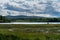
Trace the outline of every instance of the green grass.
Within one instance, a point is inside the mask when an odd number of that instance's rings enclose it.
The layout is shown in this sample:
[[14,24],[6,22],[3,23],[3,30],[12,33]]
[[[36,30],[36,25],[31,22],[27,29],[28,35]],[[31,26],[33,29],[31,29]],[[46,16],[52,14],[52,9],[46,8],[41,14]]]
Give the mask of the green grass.
[[[15,26],[14,24],[10,24],[9,26],[8,24],[2,24],[0,25],[0,34],[2,34],[4,37],[1,36],[0,38],[2,37],[2,39],[1,40],[3,39],[4,40],[6,39],[7,40],[6,35],[8,35],[9,36],[9,39],[8,40],[13,40],[13,37],[11,38],[11,36],[10,35],[16,36],[16,39],[15,40],[60,40],[60,33],[55,30],[57,30],[60,29],[60,25],[59,24],[54,25],[54,24],[41,24],[40,26],[38,23],[36,26],[35,24],[31,24],[31,25],[28,24],[27,26],[26,24],[24,25],[24,24],[16,24]],[[49,33],[46,33],[46,32],[41,32],[39,30],[45,30],[46,31],[47,29],[46,28],[50,29]],[[3,39],[5,37],[5,39]],[[56,28],[56,29],[55,29]],[[12,31],[11,31],[12,30]],[[38,31],[37,31],[38,30]]]
[[9,31],[6,29],[1,29],[0,32],[0,34],[7,35],[13,35],[21,39],[18,40],[22,39],[20,40],[28,40],[26,39],[31,40],[38,40],[36,39],[45,40],[55,40],[60,39],[60,34],[56,35],[58,34],[48,33],[49,34],[41,33],[29,33],[23,32],[13,31]]
[[0,28],[5,28],[9,27],[16,28],[39,28],[43,27],[41,28],[51,27],[49,28],[54,27],[60,27],[60,24],[27,24],[29,25],[25,24],[14,24],[16,25],[12,24],[7,24],[9,25],[5,24],[0,24]]

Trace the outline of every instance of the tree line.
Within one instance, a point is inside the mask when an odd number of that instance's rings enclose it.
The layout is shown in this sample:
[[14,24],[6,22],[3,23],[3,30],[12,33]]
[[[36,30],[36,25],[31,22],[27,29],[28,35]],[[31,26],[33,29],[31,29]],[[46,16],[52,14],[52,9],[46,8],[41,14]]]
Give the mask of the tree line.
[[16,21],[20,21],[31,22],[60,22],[60,18],[21,18],[17,19],[12,19]]
[[3,16],[0,15],[0,23],[3,22],[14,22],[12,21],[17,22],[60,22],[60,18],[13,18],[13,19]]
[[12,21],[4,16],[1,16],[0,14],[0,23],[7,22],[9,22]]

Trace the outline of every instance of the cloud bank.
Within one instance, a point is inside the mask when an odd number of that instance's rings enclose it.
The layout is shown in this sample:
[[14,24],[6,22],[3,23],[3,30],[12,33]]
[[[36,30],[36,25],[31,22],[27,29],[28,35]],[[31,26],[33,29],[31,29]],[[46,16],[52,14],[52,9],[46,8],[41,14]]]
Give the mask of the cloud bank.
[[[6,16],[10,15],[11,16],[16,16],[21,15],[32,16],[34,15],[35,16],[48,17],[60,17],[60,5],[58,4],[60,4],[59,0],[0,0],[0,15]],[[48,6],[50,6],[54,7],[52,8]],[[51,2],[51,5],[48,3]],[[49,9],[50,8],[52,9]],[[53,11],[52,12],[52,10],[53,10]],[[27,14],[28,15],[26,15],[26,14]]]

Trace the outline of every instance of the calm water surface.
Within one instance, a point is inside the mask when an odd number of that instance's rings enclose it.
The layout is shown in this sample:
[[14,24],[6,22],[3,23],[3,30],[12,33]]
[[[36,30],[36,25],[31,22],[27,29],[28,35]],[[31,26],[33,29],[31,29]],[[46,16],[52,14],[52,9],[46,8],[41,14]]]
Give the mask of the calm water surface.
[[9,23],[0,23],[1,24],[60,24],[60,22],[11,22]]

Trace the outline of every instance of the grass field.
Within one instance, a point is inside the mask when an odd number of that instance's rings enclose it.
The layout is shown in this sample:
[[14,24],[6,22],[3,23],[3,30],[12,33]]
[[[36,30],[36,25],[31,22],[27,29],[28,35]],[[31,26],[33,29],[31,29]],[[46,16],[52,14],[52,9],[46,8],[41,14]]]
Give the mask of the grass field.
[[26,25],[22,24],[15,24],[17,25],[12,24],[8,25],[9,24],[0,24],[0,40],[60,40],[60,25],[58,24],[53,25],[55,24],[39,24],[41,25],[37,24],[27,24],[29,25],[25,24]]

